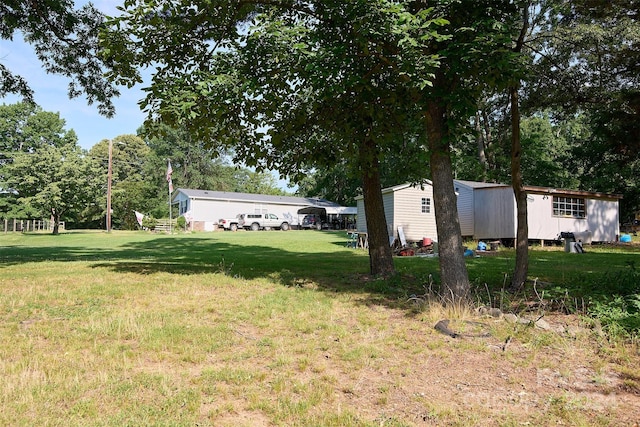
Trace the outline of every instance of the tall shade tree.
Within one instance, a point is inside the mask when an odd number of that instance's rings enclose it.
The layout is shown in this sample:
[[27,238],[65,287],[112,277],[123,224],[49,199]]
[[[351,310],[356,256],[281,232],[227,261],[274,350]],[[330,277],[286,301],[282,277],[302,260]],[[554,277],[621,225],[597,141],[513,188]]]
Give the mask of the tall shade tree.
[[33,206],[19,202],[20,196],[15,194],[15,190],[29,193],[35,190],[25,185],[22,175],[15,175],[19,172],[12,166],[17,157],[23,154],[33,154],[39,152],[45,147],[52,147],[61,148],[75,145],[77,140],[75,132],[66,130],[64,120],[56,113],[44,111],[39,107],[26,103],[19,103],[0,106],[0,133],[2,137],[0,141],[0,179],[4,183],[0,186],[8,191],[0,199],[0,211],[4,217],[23,218],[41,217],[42,213],[34,210]]
[[422,35],[406,40],[409,51],[402,66],[425,86],[438,61],[435,56],[417,57],[414,45],[437,36],[436,27],[444,22],[431,19],[427,14],[413,15],[396,2],[383,1],[252,3],[220,2],[215,4],[187,1],[157,8],[155,2],[139,2],[110,23],[112,30],[105,38],[106,54],[118,72],[115,80],[130,84],[139,80],[137,67],[154,65],[158,69],[144,105],[153,117],[184,125],[201,140],[226,143],[233,147],[237,159],[260,168],[276,169],[298,177],[307,166],[331,166],[344,161],[359,174],[364,194],[372,273],[386,275],[394,271],[382,201],[379,162],[385,151],[400,149],[402,123],[410,108],[400,100],[411,96],[402,90],[406,74],[396,68],[400,57],[397,50],[405,36],[402,25],[424,30]]
[[63,146],[45,145],[32,152],[24,152],[16,153],[11,163],[6,166],[8,174],[5,184],[18,191],[18,203],[28,207],[39,217],[51,218],[53,222],[53,234],[58,234],[60,222],[74,213],[86,208],[89,204],[94,202],[101,186],[97,165],[83,154],[82,150],[75,144],[68,144]]
[[[99,54],[98,33],[105,17],[90,3],[76,9],[74,0],[3,0],[0,4],[0,37],[5,40],[12,40],[17,36],[22,36],[27,43],[33,46],[38,58],[47,72],[61,75],[69,78],[68,97],[77,97],[84,93],[89,104],[97,103],[100,113],[110,117],[115,113],[111,98],[120,94],[104,77],[104,68]],[[29,103],[33,103],[33,93],[24,77],[11,70],[0,59],[0,98],[10,94],[18,94]]]
[[[432,40],[422,52],[423,56],[436,55],[441,61],[429,88],[419,92],[418,101],[426,131],[426,137],[430,154],[430,162],[440,257],[440,271],[446,296],[454,302],[468,297],[470,287],[463,253],[461,233],[457,212],[457,202],[453,186],[452,145],[475,114],[478,102],[485,91],[506,86],[510,80],[518,54],[512,51],[512,44],[517,32],[517,10],[511,1],[493,1],[481,5],[472,1],[435,1],[435,12],[445,17],[451,23],[440,30],[443,37]],[[411,2],[412,7],[422,11],[422,2]]]
[[[220,2],[213,4],[187,0],[160,6],[150,0],[131,3],[123,15],[109,22],[110,31],[105,34],[105,51],[117,82],[132,84],[140,80],[138,66],[154,66],[157,70],[144,105],[151,117],[184,124],[205,139],[215,139],[233,145],[237,156],[250,163],[295,175],[305,166],[331,167],[344,161],[360,176],[366,212],[371,273],[384,275],[394,272],[381,193],[380,162],[388,152],[423,152],[429,147],[440,248],[442,281],[454,300],[466,296],[469,286],[462,250],[449,155],[456,124],[463,121],[479,89],[497,76],[494,60],[499,57],[502,70],[508,69],[504,57],[509,27],[500,22],[510,11],[509,2],[495,2],[495,7],[486,8],[469,1],[437,1],[429,8],[424,2],[375,0],[371,1]],[[421,162],[424,172],[425,155],[405,157],[407,169]]]

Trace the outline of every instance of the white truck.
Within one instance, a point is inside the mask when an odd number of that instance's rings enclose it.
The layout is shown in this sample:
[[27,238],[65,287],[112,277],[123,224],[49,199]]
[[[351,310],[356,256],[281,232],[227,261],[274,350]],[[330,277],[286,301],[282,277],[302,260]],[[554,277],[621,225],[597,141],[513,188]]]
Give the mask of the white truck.
[[223,228],[225,230],[235,231],[238,229],[239,225],[238,226],[239,220],[239,214],[237,217],[233,218],[222,218],[218,220],[218,226],[219,228]]
[[256,231],[261,230],[268,230],[273,228],[285,231],[289,230],[290,226],[288,221],[279,219],[275,214],[253,214],[247,213],[238,215],[238,226],[248,230]]

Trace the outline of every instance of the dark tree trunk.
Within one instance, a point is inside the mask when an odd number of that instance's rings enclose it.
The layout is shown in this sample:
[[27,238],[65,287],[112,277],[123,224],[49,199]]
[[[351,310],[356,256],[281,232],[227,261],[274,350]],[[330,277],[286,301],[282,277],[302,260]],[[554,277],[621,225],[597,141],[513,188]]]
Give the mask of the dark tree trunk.
[[381,183],[377,149],[374,142],[366,139],[360,147],[360,163],[368,166],[362,168],[363,172],[362,180],[364,205],[366,216],[370,264],[370,274],[378,276],[389,276],[395,271],[387,226],[381,189]]
[[425,121],[430,154],[430,160],[438,241],[439,261],[441,280],[446,301],[450,303],[456,303],[466,300],[469,295],[470,285],[464,256],[461,233],[457,209],[457,201],[454,186],[449,142],[447,138],[446,111],[438,102],[431,101],[425,114]]
[[[519,96],[518,92],[519,84],[513,84],[509,89],[511,109],[511,129],[512,133],[511,150],[511,167],[512,185],[516,202],[517,214],[516,259],[516,264],[509,290],[515,292],[522,290],[526,282],[528,271],[528,216],[527,195],[524,189],[521,170],[522,150],[520,135],[520,125]],[[529,9],[528,4],[525,4],[522,11],[523,17],[521,31],[514,48],[514,52],[521,53],[523,48],[526,35],[528,31],[529,23]]]
[[527,278],[528,272],[528,225],[527,218],[528,214],[527,199],[527,195],[524,189],[521,170],[521,166],[522,150],[520,136],[520,122],[518,88],[514,85],[510,90],[512,139],[511,144],[511,164],[512,186],[516,202],[517,214],[516,259],[515,268],[509,290],[513,292],[519,291],[523,288]]
[[478,111],[475,118],[476,141],[478,157],[479,162],[482,168],[482,172],[481,181],[485,182],[487,178],[487,165],[485,137],[483,133],[483,129],[481,121],[480,112]]

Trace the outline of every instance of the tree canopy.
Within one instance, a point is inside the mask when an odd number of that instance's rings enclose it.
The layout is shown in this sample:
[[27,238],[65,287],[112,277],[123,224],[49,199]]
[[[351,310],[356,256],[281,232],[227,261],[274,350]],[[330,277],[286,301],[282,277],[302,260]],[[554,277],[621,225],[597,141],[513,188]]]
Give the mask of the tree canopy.
[[[0,4],[0,37],[5,40],[12,40],[17,36],[22,36],[27,43],[33,46],[36,54],[42,65],[47,72],[61,75],[69,78],[68,97],[77,97],[84,94],[89,104],[96,103],[101,114],[112,116],[115,111],[111,99],[119,95],[119,91],[104,76],[105,67],[99,54],[98,35],[105,16],[90,3],[76,9],[74,0],[3,0]],[[0,60],[0,97],[10,94],[19,94],[27,103],[33,103],[33,93],[26,79],[14,70],[10,70]]]
[[[143,1],[125,6],[122,16],[112,19],[103,37],[107,60],[114,67],[113,80],[130,85],[140,80],[138,68],[153,65],[157,69],[144,104],[151,119],[180,123],[212,144],[232,145],[237,157],[257,166],[273,168],[294,176],[312,167],[333,167],[340,164],[360,178],[364,197],[372,274],[389,274],[393,269],[381,194],[380,162],[388,153],[409,152],[416,155],[404,157],[404,169],[408,171],[432,171],[440,235],[444,286],[460,282],[451,288],[453,295],[463,295],[468,288],[456,211],[454,194],[448,148],[458,124],[462,123],[483,88],[497,83],[500,71],[508,70],[510,34],[509,3],[497,1],[489,8],[470,7],[472,2],[438,1],[430,7],[417,1],[337,1],[220,3],[190,2],[159,6],[153,1]],[[425,167],[428,141],[432,168]]]

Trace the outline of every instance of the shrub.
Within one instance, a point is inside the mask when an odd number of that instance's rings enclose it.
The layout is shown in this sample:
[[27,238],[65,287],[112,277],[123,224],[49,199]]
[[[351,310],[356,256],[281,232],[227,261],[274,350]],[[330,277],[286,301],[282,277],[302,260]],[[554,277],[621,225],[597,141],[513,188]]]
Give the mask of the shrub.
[[152,231],[154,230],[157,224],[157,219],[152,216],[145,216],[142,221],[142,224],[143,228]]

